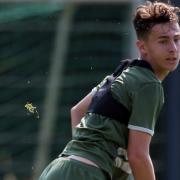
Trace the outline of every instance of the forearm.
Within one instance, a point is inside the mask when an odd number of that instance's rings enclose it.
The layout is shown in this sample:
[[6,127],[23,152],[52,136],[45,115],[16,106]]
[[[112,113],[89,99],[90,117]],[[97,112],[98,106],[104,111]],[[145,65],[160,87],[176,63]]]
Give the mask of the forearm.
[[133,158],[135,159],[131,162],[130,163],[133,173],[135,180],[154,180],[156,179],[155,176],[154,168],[151,160],[150,156],[144,156],[146,157],[137,158],[139,157]]

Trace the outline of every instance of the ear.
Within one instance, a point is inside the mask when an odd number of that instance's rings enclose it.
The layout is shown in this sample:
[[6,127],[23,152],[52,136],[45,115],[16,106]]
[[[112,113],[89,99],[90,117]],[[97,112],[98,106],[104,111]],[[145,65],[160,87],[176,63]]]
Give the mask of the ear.
[[136,45],[139,50],[141,55],[144,56],[148,53],[147,52],[145,41],[141,40],[137,40],[136,43]]

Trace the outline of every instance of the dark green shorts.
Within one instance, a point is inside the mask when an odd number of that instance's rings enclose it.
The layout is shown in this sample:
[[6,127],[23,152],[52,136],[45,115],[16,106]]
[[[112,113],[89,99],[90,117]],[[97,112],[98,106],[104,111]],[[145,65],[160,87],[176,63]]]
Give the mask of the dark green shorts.
[[96,167],[89,165],[86,164],[76,160],[60,157],[51,162],[43,172],[40,177],[39,180],[110,180],[102,170]]

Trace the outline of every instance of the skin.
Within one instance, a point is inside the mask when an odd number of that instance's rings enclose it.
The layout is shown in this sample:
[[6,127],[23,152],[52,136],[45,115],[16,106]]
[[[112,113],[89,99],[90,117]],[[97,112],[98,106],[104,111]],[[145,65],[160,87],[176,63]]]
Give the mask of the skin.
[[82,117],[84,116],[88,109],[89,104],[90,105],[92,98],[92,94],[91,92],[87,95],[79,102],[73,107],[71,109],[71,120],[72,128],[73,130],[76,126],[77,125],[79,124]]
[[153,27],[151,31],[146,40],[138,40],[137,43],[137,47],[139,48],[142,58],[148,61],[151,65],[154,70],[156,75],[158,79],[163,80],[171,71],[175,70],[179,62],[180,56],[180,28],[178,24],[178,23],[173,22],[175,23],[170,23],[158,24],[154,26]]
[[[154,71],[156,76],[159,80],[163,80],[171,71],[175,70],[179,63],[180,53],[180,28],[178,23],[167,23],[163,24],[158,24],[154,26],[151,30],[150,34],[148,35],[147,39],[143,40],[137,40],[137,46],[139,49],[142,58],[148,61],[151,65]],[[128,156],[135,180],[140,180],[144,179],[149,180],[155,180],[155,175],[153,165],[149,153],[149,148],[151,140],[151,135],[144,133],[130,130],[129,135],[128,152]]]
[[[139,50],[142,59],[148,61],[151,65],[154,71],[156,76],[159,80],[163,80],[171,71],[175,70],[179,63],[180,55],[180,28],[177,22],[169,23],[158,24],[152,27],[152,28],[146,39],[139,39],[136,44]],[[149,149],[151,140],[152,139],[151,135],[143,132],[133,130],[129,130],[128,149],[128,154],[129,162],[131,166],[135,180],[156,180],[155,176],[154,169],[149,153]],[[77,104],[71,109],[71,113],[72,125],[73,129],[80,121],[80,120],[85,114],[92,99],[92,93],[90,93],[85,97]]]

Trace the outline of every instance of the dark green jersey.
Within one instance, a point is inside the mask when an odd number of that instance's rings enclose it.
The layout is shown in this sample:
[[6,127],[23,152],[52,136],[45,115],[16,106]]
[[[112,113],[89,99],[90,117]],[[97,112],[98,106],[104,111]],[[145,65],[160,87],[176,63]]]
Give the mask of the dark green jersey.
[[156,121],[159,114],[162,106],[164,102],[164,97],[163,88],[161,82],[156,77],[153,72],[147,69],[140,67],[135,66],[130,68],[129,68],[122,73],[116,80],[113,84],[111,88],[113,96],[116,100],[122,103],[131,113],[131,114],[128,125],[129,129],[132,129],[141,131],[146,132],[152,135],[153,135]]
[[[142,67],[134,66],[128,68],[120,75],[116,79],[111,86],[111,90],[113,98],[124,105],[131,113],[129,121],[127,126],[113,119],[96,114],[92,113],[87,113],[82,119],[79,125],[77,126],[75,134],[72,141],[69,142],[65,148],[62,154],[69,155],[77,155],[86,158],[95,162],[98,166],[104,170],[112,176],[112,172],[118,152],[122,153],[123,151],[127,149],[128,139],[128,133],[129,129],[141,131],[153,135],[156,120],[159,114],[162,105],[164,100],[163,89],[161,83],[155,76],[153,72],[148,69]],[[104,83],[102,83],[96,87],[97,92],[100,86]],[[127,160],[124,152],[124,157],[122,157],[123,160]],[[105,79],[103,82],[107,81]]]

